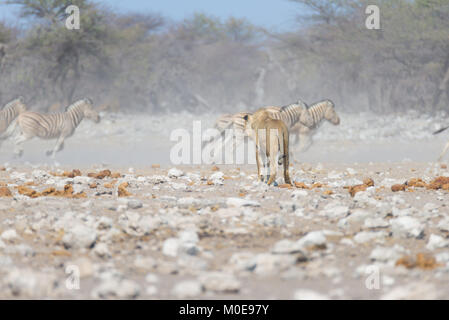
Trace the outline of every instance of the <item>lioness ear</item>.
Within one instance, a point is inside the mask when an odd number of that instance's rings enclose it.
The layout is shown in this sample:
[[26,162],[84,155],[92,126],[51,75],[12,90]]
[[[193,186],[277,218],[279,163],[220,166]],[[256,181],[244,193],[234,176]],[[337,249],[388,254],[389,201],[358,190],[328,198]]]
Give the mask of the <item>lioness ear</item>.
[[248,115],[246,115],[242,118],[246,121],[248,121]]

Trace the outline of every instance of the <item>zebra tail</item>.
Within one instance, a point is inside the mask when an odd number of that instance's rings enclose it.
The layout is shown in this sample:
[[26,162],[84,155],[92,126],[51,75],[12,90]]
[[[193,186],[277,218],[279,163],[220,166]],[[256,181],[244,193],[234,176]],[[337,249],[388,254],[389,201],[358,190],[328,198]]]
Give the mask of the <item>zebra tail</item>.
[[8,127],[6,131],[0,136],[0,139],[6,139],[10,137],[16,131],[17,127],[17,117]]
[[224,128],[221,131],[218,129],[216,125],[215,124],[214,128],[219,130],[219,134],[218,134],[213,137],[212,137],[208,140],[203,141],[201,147],[201,149],[204,149],[205,146],[214,141],[215,141],[220,135],[222,139],[223,138],[225,137],[225,131],[230,128],[233,124],[233,123],[231,120],[230,123]]
[[439,134],[440,133],[444,131],[449,128],[449,126],[447,126],[442,128],[441,128],[438,130],[434,132],[433,131],[433,135]]

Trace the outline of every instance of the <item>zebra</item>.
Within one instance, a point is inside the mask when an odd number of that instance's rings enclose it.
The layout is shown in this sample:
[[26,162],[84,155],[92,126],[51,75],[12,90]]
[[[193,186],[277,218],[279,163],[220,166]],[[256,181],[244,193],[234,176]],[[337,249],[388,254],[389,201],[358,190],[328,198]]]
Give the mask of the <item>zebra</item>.
[[[449,142],[447,142],[442,151],[437,161],[440,162],[443,158],[443,157],[449,148]],[[449,126],[447,126],[442,128],[432,133],[434,135],[438,134],[444,131],[449,128]]]
[[313,120],[313,125],[310,127],[305,126],[298,122],[292,127],[291,131],[295,136],[294,143],[297,143],[299,139],[299,151],[305,151],[312,145],[313,141],[313,137],[316,133],[319,127],[324,119],[328,121],[334,125],[340,125],[340,119],[338,115],[335,110],[335,105],[331,100],[327,99],[322,101],[317,102],[311,105],[308,110]]
[[12,132],[11,127],[12,129],[11,123],[16,119],[18,115],[26,111],[27,108],[24,102],[24,98],[21,96],[13,100],[6,104],[4,108],[0,112],[0,142],[10,136]]
[[55,147],[51,150],[46,151],[46,155],[55,158],[56,153],[63,149],[65,139],[73,135],[76,128],[85,117],[92,120],[97,124],[100,120],[100,115],[93,109],[92,102],[89,98],[84,98],[67,107],[65,112],[52,114],[43,114],[29,111],[20,114],[17,119],[16,123],[20,130],[20,134],[16,136],[15,143],[16,147],[14,153],[20,157],[23,153],[22,143],[35,137],[43,139],[57,139]]
[[[307,105],[300,100],[295,103],[280,107],[271,106],[260,108],[269,112],[270,116],[274,119],[283,121],[290,130],[296,123],[301,123],[305,126],[308,127],[313,125],[313,120],[310,114],[309,114]],[[224,131],[227,129],[233,128],[235,133],[234,137],[245,137],[245,122],[244,117],[252,114],[248,112],[240,112],[235,114],[226,114],[220,117],[215,123],[214,128],[218,130],[219,134],[208,141],[203,142],[203,146],[213,141],[220,135],[224,136]],[[234,151],[237,144],[241,142],[234,141]]]

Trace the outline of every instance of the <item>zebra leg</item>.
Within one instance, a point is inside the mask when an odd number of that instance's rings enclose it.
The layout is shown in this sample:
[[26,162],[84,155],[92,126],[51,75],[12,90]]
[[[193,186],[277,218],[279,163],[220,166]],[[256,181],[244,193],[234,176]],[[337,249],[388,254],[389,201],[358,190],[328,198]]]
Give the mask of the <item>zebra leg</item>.
[[64,145],[64,136],[60,136],[57,141],[55,146],[53,150],[50,150],[46,151],[46,155],[48,156],[52,155],[50,156],[54,159],[57,152],[63,149]]
[[438,162],[441,162],[442,159],[445,154],[449,148],[449,142],[447,142],[447,144],[445,146],[438,159]]
[[15,157],[21,157],[23,154],[23,146],[22,146],[24,142],[30,139],[30,137],[22,133],[22,134],[19,135],[15,137],[15,141],[14,142],[15,146],[14,149],[14,153]]
[[264,177],[261,173],[261,166],[263,166],[263,163],[262,165],[259,152],[259,148],[256,143],[256,153],[257,171],[258,181],[264,182]]

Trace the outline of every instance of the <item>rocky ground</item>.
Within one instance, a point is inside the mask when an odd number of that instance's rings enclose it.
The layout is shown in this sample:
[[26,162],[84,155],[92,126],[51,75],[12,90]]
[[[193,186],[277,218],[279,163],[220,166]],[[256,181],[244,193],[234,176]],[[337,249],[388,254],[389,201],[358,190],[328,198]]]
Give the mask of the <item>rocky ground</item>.
[[289,188],[283,185],[269,187],[256,181],[254,166],[184,166],[158,165],[134,168],[116,166],[62,167],[6,164],[0,171],[0,298],[101,298],[172,299],[176,298],[211,299],[312,299],[317,298],[340,299],[402,299],[407,298],[448,299],[449,263],[449,185],[447,180],[437,177],[449,175],[446,165],[404,161],[392,163],[331,164],[311,163],[294,164],[291,169],[296,185]]

